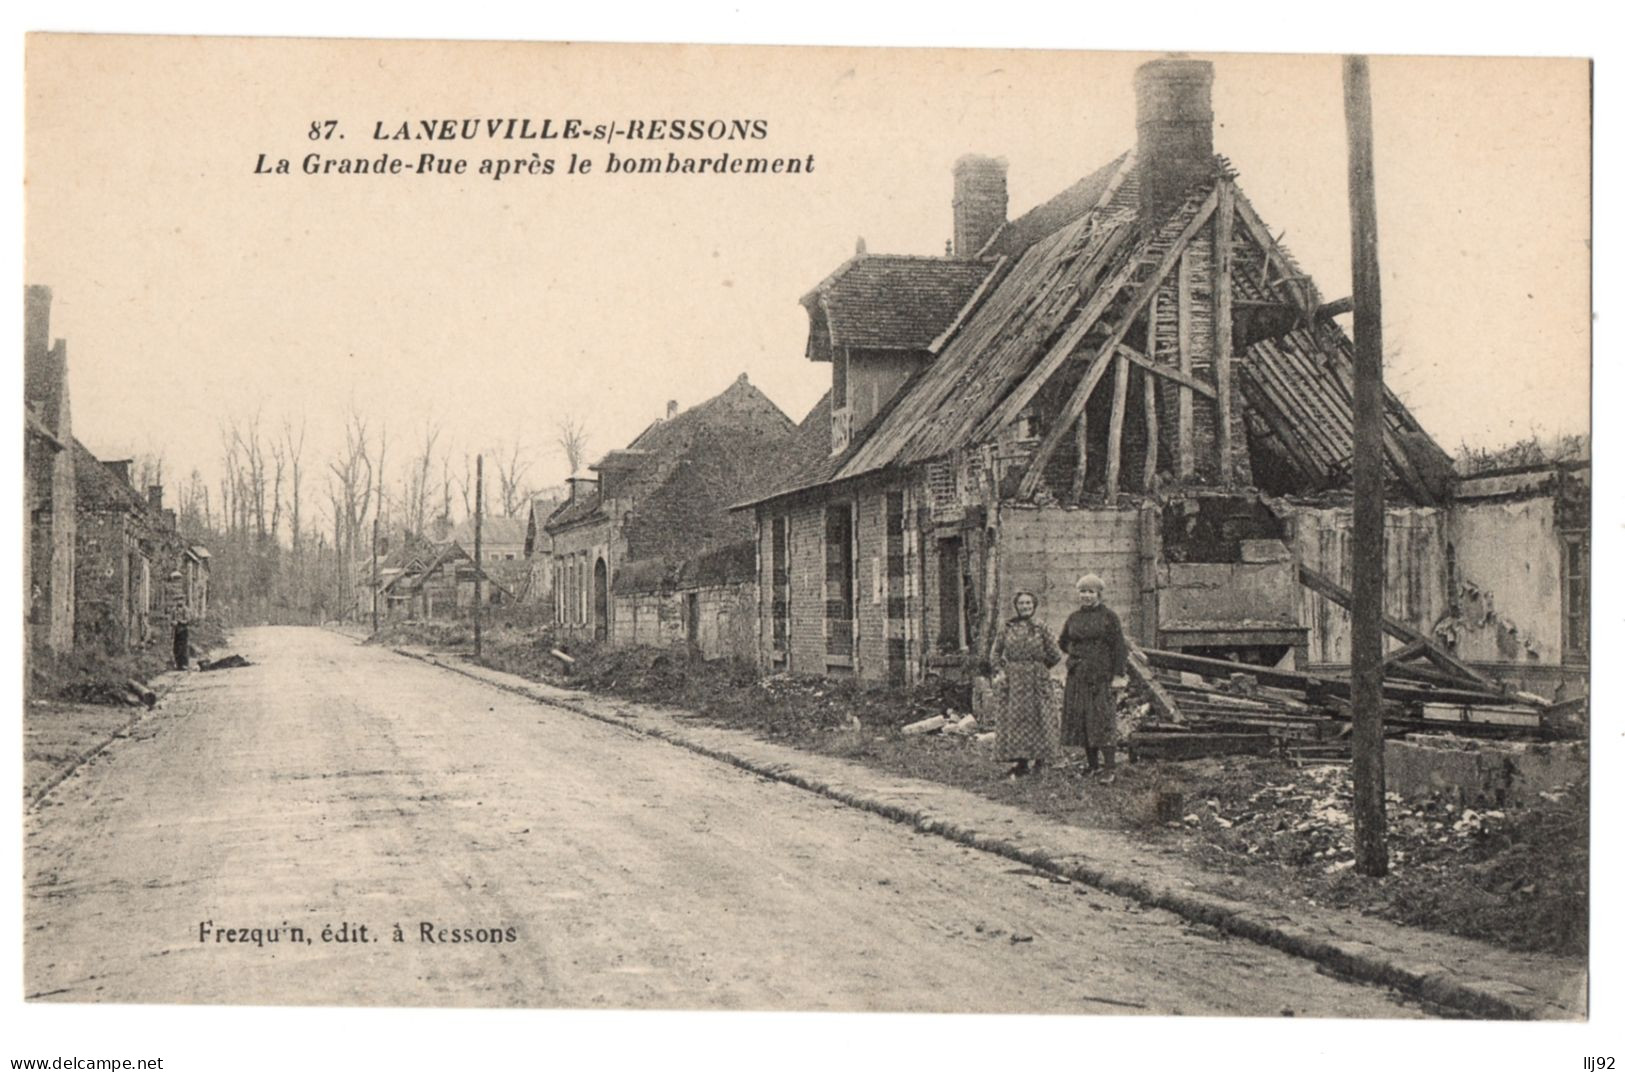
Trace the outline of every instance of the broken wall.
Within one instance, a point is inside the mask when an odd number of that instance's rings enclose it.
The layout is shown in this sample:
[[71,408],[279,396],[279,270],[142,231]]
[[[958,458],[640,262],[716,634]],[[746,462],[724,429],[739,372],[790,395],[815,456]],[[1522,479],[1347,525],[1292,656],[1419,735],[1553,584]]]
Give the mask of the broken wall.
[[[1387,510],[1386,526],[1384,609],[1387,615],[1432,638],[1435,625],[1449,615],[1449,513],[1433,507],[1397,507]],[[1289,540],[1296,560],[1349,590],[1352,586],[1353,515],[1350,507],[1320,507],[1274,504],[1278,514],[1292,525]],[[1347,666],[1351,658],[1350,614],[1334,602],[1300,584],[1297,599],[1299,623],[1308,626],[1309,664]],[[1385,637],[1386,650],[1398,649],[1402,642]]]
[[1469,662],[1561,664],[1563,607],[1561,547],[1553,498],[1459,503],[1452,509],[1451,528],[1458,578],[1458,616],[1450,623],[1458,656]]

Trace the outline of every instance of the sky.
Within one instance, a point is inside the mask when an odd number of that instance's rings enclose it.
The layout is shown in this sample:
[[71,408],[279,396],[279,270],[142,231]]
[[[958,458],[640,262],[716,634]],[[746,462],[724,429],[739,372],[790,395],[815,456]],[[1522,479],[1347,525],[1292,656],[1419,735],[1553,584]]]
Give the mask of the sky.
[[[350,409],[389,431],[392,480],[429,423],[459,470],[465,453],[522,447],[537,485],[569,475],[555,432],[565,417],[585,423],[593,456],[626,443],[675,400],[684,408],[716,394],[742,373],[799,421],[829,385],[830,366],[804,358],[807,319],[798,299],[851,255],[860,236],[871,252],[940,254],[951,231],[951,163],[966,151],[1006,158],[1012,216],[1040,202],[1134,144],[1133,70],[1152,54],[983,50],[777,49],[468,43],[34,37],[26,52],[26,281],[54,288],[53,335],[67,340],[76,433],[103,458],[161,453],[170,482],[195,467],[217,480],[222,422],[259,417],[264,429],[304,422],[307,470],[323,471]],[[1388,380],[1446,450],[1589,428],[1589,70],[1582,61],[1375,58],[1371,63]],[[1338,58],[1214,54],[1215,150],[1229,157],[1250,200],[1331,300],[1350,292],[1345,134]],[[769,137],[747,142],[390,142],[372,135],[417,120],[472,117],[620,123],[665,117],[765,119]],[[307,152],[349,158],[436,151],[478,159],[516,147],[556,159],[559,173],[540,176],[306,176],[298,171]],[[814,159],[812,173],[763,177],[604,174],[607,155],[728,152]],[[260,154],[291,160],[293,175],[254,174]],[[596,160],[596,173],[563,175],[570,152]],[[343,139],[310,140],[311,122],[330,119]]]

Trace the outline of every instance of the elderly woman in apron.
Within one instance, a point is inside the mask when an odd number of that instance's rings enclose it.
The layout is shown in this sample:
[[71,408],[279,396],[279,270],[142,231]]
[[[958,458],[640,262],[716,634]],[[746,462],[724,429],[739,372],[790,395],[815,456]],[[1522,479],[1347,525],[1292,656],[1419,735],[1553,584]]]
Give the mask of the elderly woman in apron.
[[1068,673],[1062,709],[1062,744],[1085,749],[1090,772],[1099,771],[1102,755],[1107,772],[1103,780],[1112,780],[1117,740],[1115,692],[1127,686],[1127,645],[1118,616],[1103,603],[1104,585],[1100,577],[1091,573],[1077,580],[1080,607],[1069,616],[1059,638],[1059,647],[1067,655]]
[[1060,734],[1059,713],[1053,701],[1049,669],[1061,662],[1062,654],[1049,630],[1034,619],[1038,601],[1033,592],[1021,591],[1014,597],[1015,616],[1005,623],[995,640],[991,655],[994,669],[1005,679],[1004,703],[995,725],[996,758],[1014,762],[1010,777],[1018,777],[1039,769],[1045,761],[1053,760],[1059,753]]

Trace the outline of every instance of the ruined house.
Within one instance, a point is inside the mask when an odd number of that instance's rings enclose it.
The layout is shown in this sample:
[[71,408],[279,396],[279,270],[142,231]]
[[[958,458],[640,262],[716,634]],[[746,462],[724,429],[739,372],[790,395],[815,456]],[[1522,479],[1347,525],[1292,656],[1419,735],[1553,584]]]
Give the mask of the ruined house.
[[742,375],[722,393],[683,412],[669,403],[666,417],[652,424],[626,447],[608,453],[591,467],[597,478],[572,478],[569,497],[543,526],[553,545],[555,622],[573,639],[611,640],[619,644],[687,645],[707,656],[735,654],[754,659],[756,622],[753,534],[750,517],[729,510],[740,495],[769,485],[781,464],[781,451],[794,435],[793,423],[776,405]]
[[[479,544],[481,564],[486,574],[496,580],[501,590],[509,593],[511,598],[525,598],[532,566],[526,559],[527,517],[487,516],[482,518]],[[473,519],[467,519],[454,528],[451,539],[472,554],[476,544]]]
[[552,539],[546,529],[547,522],[566,500],[564,495],[556,491],[531,496],[526,513],[522,555],[527,567],[527,577],[522,601],[548,607],[553,607],[553,589],[554,567],[552,555]]
[[160,555],[159,519],[151,516],[149,502],[131,483],[130,460],[102,462],[76,439],[73,445],[76,487],[76,643],[122,652],[146,644],[154,635],[154,613],[168,617],[163,607],[167,574]]
[[24,361],[25,391],[25,487],[28,531],[24,539],[29,595],[27,618],[29,641],[59,652],[72,650],[75,632],[75,589],[76,501],[65,341],[49,339],[51,292],[47,286],[25,287]]
[[[968,155],[954,166],[953,244],[945,257],[854,255],[801,300],[810,318],[806,358],[831,364],[831,392],[801,429],[824,448],[807,452],[772,492],[743,502],[757,515],[760,661],[763,669],[905,682],[974,668],[1016,590],[1037,592],[1042,620],[1057,629],[1075,604],[1074,579],[1098,572],[1127,630],[1145,646],[1296,667],[1347,661],[1347,619],[1337,593],[1349,580],[1352,344],[1335,318],[1349,303],[1326,301],[1248,201],[1229,162],[1213,152],[1212,66],[1204,61],[1160,59],[1137,71],[1137,145],[1023,216],[1007,220],[1006,162]],[[1447,457],[1390,392],[1384,432],[1390,534],[1387,615],[1446,642],[1469,552],[1454,539],[1474,492],[1457,484]]]
[[472,553],[455,539],[438,545],[414,538],[381,559],[378,574],[379,614],[389,618],[451,618],[471,613],[478,599],[485,606],[499,606],[513,602],[516,593],[508,584],[477,564]]

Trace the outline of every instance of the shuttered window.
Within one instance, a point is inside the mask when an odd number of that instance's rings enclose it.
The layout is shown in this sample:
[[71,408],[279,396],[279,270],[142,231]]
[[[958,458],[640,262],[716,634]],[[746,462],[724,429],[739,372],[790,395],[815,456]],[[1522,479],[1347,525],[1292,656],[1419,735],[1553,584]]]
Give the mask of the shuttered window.
[[826,655],[849,660],[853,654],[854,571],[852,507],[850,503],[830,505],[825,509],[825,585]]

